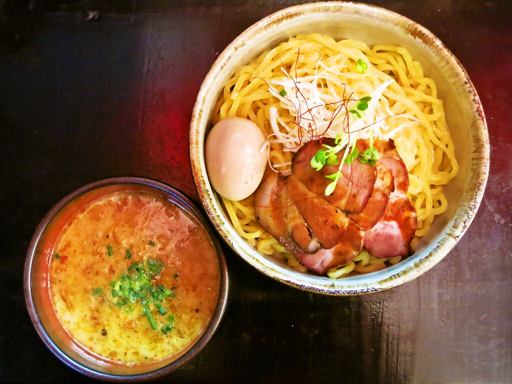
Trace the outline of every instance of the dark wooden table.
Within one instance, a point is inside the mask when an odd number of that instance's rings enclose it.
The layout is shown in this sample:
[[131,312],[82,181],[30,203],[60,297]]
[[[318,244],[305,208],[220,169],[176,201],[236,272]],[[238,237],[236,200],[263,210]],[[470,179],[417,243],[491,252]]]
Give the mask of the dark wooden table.
[[[0,236],[0,381],[82,382],[87,380],[64,366],[47,350],[34,331],[25,308],[22,287],[22,268],[28,244],[39,219],[64,195],[87,182],[111,176],[132,175],[156,178],[179,188],[197,200],[188,160],[188,133],[191,110],[204,75],[221,50],[246,27],[267,14],[293,3],[289,1],[202,1],[180,2],[146,1],[0,1],[0,181]],[[429,0],[420,2],[393,0],[375,2],[421,23],[444,41],[466,68],[480,93],[488,120],[492,149],[491,172],[485,198],[473,225],[453,251],[439,265],[415,281],[386,292],[363,297],[345,298],[324,297],[296,291],[264,277],[226,248],[231,280],[230,304],[218,331],[200,356],[171,376],[174,382],[214,382],[473,383],[512,383],[512,11],[508,1],[479,1]],[[99,16],[86,10],[99,10]]]

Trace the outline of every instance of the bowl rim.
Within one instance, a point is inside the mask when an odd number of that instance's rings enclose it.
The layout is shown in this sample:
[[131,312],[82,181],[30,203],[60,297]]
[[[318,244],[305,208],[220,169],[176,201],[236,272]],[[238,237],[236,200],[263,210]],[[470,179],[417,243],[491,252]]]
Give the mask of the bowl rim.
[[[201,202],[210,219],[225,242],[243,259],[258,270],[268,276],[287,285],[307,291],[329,295],[340,296],[358,295],[380,291],[392,288],[412,280],[430,269],[444,258],[464,234],[476,215],[484,194],[489,172],[490,150],[487,124],[483,108],[476,90],[463,66],[448,48],[432,32],[409,18],[381,7],[359,3],[338,1],[313,3],[291,6],[273,13],[256,22],[239,34],[220,54],[208,72],[199,90],[192,114],[190,128],[190,157],[193,176]],[[471,103],[472,111],[476,117],[476,126],[471,138],[474,148],[471,158],[471,169],[461,203],[465,208],[458,207],[452,218],[435,238],[420,252],[396,265],[377,272],[335,280],[324,278],[320,284],[318,279],[304,273],[294,272],[271,261],[251,247],[240,237],[231,238],[234,231],[223,224],[221,208],[215,198],[215,194],[209,182],[201,149],[204,141],[201,132],[205,133],[208,119],[203,108],[206,98],[215,79],[236,51],[244,47],[250,39],[271,29],[276,25],[288,22],[305,14],[322,14],[327,12],[363,14],[367,17],[380,16],[393,21],[400,29],[429,46],[430,51],[441,54],[465,84]]]
[[[29,315],[36,331],[48,349],[64,364],[75,371],[91,378],[114,382],[127,382],[153,380],[167,375],[192,359],[206,346],[218,327],[225,312],[228,300],[229,286],[229,279],[225,257],[216,235],[202,213],[187,196],[175,188],[163,183],[149,178],[133,177],[127,176],[102,179],[87,184],[67,194],[52,207],[37,226],[28,248],[24,268],[23,282],[25,302]],[[207,232],[217,253],[220,276],[217,304],[206,328],[189,350],[175,360],[164,366],[154,370],[141,373],[117,374],[102,372],[78,362],[59,348],[47,331],[37,312],[32,295],[32,267],[36,252],[37,246],[46,229],[56,215],[71,202],[88,192],[104,187],[120,184],[143,186],[166,194],[168,201],[192,215]]]

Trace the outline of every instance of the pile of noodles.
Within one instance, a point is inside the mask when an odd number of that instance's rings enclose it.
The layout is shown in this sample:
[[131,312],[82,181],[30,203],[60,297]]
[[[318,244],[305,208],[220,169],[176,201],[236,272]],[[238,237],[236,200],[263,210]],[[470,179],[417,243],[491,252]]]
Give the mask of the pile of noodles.
[[[253,120],[267,137],[269,145],[269,166],[285,175],[290,174],[292,156],[305,142],[322,137],[336,137],[339,132],[348,150],[358,138],[393,139],[398,152],[406,164],[410,181],[408,196],[416,209],[418,221],[416,237],[425,236],[435,217],[446,211],[448,203],[442,188],[458,173],[458,166],[451,137],[446,124],[443,102],[438,98],[435,82],[424,75],[421,64],[413,59],[407,50],[399,46],[379,45],[371,47],[357,40],[336,40],[326,35],[310,34],[296,36],[263,53],[257,58],[237,71],[226,83],[214,110],[213,124],[223,118],[236,116]],[[226,210],[237,232],[261,253],[286,260],[290,266],[305,271],[304,267],[269,234],[261,227],[255,215],[252,196],[244,200],[236,202],[223,199]],[[376,258],[363,251],[356,258],[339,268],[329,271],[329,277],[336,278],[355,272],[364,273],[375,271],[400,261],[400,257],[392,259]],[[371,96],[368,108],[358,116],[353,112],[359,98]]]

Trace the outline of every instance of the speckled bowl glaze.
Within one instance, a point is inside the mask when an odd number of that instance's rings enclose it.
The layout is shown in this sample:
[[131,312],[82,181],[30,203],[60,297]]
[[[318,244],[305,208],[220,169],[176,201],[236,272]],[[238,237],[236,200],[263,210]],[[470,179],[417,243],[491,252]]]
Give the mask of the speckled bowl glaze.
[[[484,193],[489,169],[489,145],[487,128],[483,109],[475,89],[463,67],[450,51],[429,31],[411,20],[393,12],[377,7],[355,3],[330,2],[300,5],[281,10],[257,22],[236,38],[221,54],[211,68],[200,89],[192,116],[190,135],[190,152],[193,174],[201,201],[218,232],[237,254],[264,274],[291,286],[314,292],[331,295],[357,295],[389,289],[414,279],[434,266],[445,257],[463,235],[474,218]],[[444,103],[448,124],[456,145],[456,155],[460,164],[460,172],[445,189],[449,204],[448,211],[436,219],[428,235],[422,239],[416,253],[396,265],[377,272],[334,280],[321,276],[298,272],[259,253],[239,236],[231,224],[221,205],[220,200],[209,182],[204,160],[204,141],[211,126],[210,116],[224,84],[236,69],[250,61],[264,50],[277,44],[296,34],[313,32],[326,33],[337,39],[350,38],[361,40],[370,45],[379,44],[391,44],[403,46],[423,65],[425,73],[434,79],[438,87],[438,92]]]

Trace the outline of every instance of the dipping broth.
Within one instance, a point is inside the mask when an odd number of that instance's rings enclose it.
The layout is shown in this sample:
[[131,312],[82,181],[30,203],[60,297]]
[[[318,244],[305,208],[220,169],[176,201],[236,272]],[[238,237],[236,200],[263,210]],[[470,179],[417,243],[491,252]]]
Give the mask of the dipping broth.
[[207,327],[218,302],[220,283],[220,272],[218,256],[206,230],[180,208],[166,200],[165,195],[142,187],[121,187],[102,194],[74,201],[75,208],[62,227],[52,229],[59,231],[47,252],[50,258],[49,265],[50,300],[58,320],[66,332],[88,353],[109,363],[132,366],[176,359],[192,347]]

